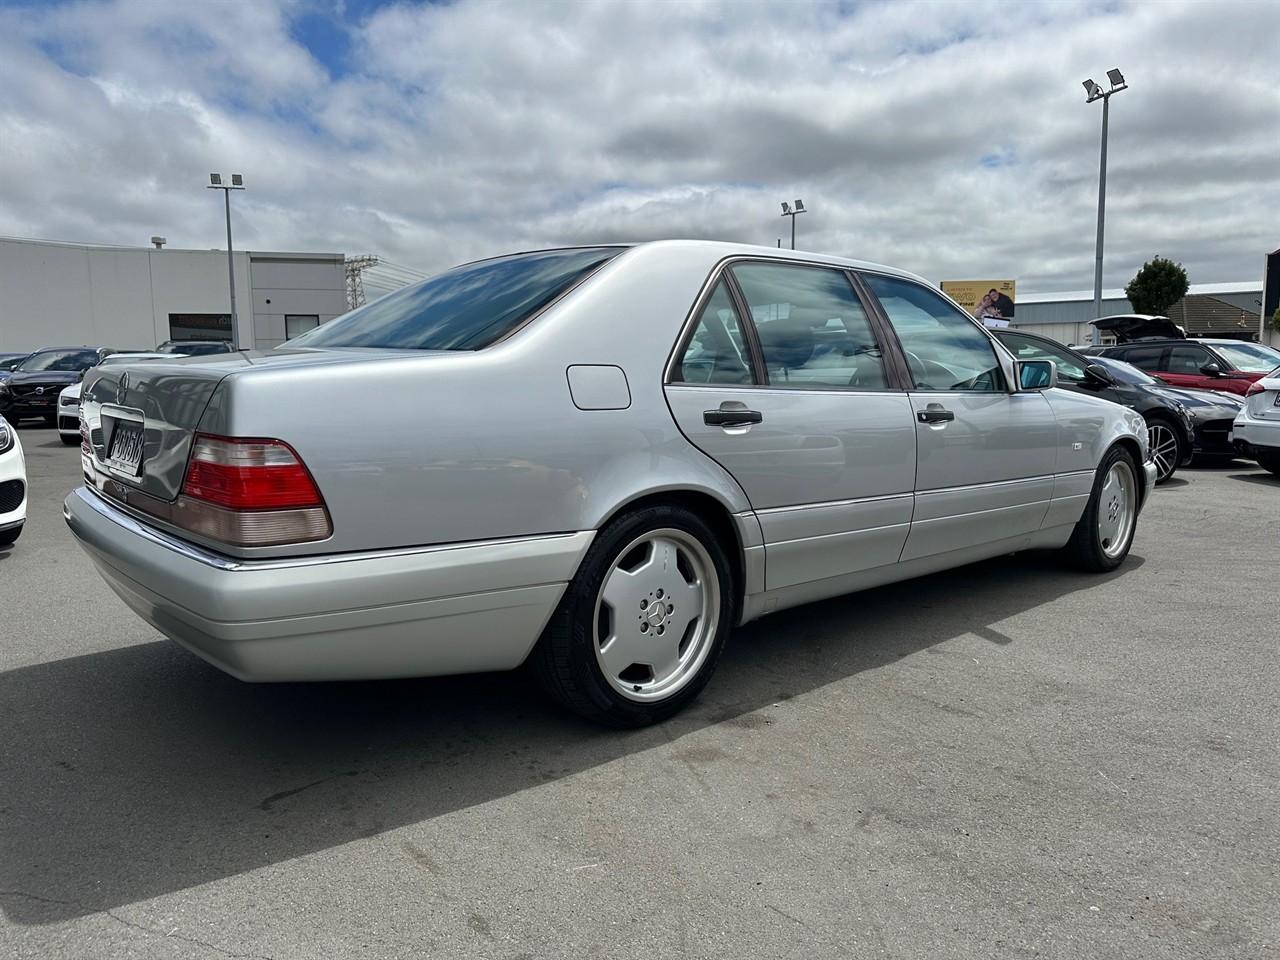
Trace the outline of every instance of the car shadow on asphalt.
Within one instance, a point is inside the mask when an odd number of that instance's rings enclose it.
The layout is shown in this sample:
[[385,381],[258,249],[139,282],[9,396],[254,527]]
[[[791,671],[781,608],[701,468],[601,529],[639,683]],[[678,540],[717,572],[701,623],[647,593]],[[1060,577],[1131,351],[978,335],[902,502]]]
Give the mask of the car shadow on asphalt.
[[1232,474],[1230,478],[1234,480],[1240,480],[1268,487],[1280,488],[1280,477],[1268,472],[1260,472],[1246,474],[1242,473]]
[[1130,572],[1143,562],[1136,555],[1117,573],[1096,577],[1065,569],[1053,554],[1025,553],[773,615],[737,631],[709,687],[690,709],[660,727],[636,731],[605,730],[588,725],[551,707],[522,673],[386,682],[252,685],[234,681],[168,641],[150,642],[0,673],[0,905],[9,921],[28,925],[56,922],[208,883],[497,799],[662,745],[717,723],[755,729],[766,722],[755,711],[970,633],[1000,646],[1012,640],[993,626],[1015,615]]

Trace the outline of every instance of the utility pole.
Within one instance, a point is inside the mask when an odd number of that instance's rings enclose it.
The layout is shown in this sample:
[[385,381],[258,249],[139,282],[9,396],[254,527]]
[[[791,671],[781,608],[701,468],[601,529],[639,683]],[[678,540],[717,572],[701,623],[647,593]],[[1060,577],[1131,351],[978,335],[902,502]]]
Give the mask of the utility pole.
[[[1109,98],[1113,94],[1128,87],[1119,69],[1107,70],[1107,76],[1111,84],[1111,90],[1105,90],[1091,79],[1082,82],[1086,90],[1088,104],[1100,99],[1103,103],[1103,112],[1100,157],[1099,191],[1097,210],[1097,228],[1095,258],[1094,299],[1094,318],[1101,316],[1106,178],[1109,110]],[[1096,327],[1091,335],[1096,337]]]
[[227,249],[230,296],[232,336],[232,347],[241,350],[240,335],[240,328],[237,309],[232,242],[231,219],[229,195],[232,190],[244,190],[242,174],[232,174],[229,184],[225,183],[221,174],[210,173],[208,189],[219,189],[224,192],[227,238]]
[[360,255],[345,259],[346,295],[348,309],[351,310],[363,305],[366,301],[363,280],[363,271],[379,263],[379,258],[374,255]]

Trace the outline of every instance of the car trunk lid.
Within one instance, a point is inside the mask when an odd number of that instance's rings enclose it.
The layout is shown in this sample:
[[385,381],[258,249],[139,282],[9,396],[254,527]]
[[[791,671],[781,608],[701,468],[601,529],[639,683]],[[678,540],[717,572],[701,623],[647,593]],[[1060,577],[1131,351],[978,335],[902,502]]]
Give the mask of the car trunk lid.
[[1119,344],[1141,339],[1185,339],[1185,331],[1167,317],[1142,315],[1118,315],[1096,319],[1089,322],[1100,331],[1111,333]]

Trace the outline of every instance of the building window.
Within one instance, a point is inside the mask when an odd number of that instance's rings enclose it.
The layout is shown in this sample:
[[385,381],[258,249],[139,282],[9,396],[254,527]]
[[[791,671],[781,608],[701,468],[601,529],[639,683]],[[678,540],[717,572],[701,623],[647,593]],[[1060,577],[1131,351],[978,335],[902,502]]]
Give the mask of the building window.
[[285,330],[287,339],[291,339],[319,326],[319,315],[285,315]]
[[169,313],[170,340],[232,340],[232,323],[230,314],[181,314]]

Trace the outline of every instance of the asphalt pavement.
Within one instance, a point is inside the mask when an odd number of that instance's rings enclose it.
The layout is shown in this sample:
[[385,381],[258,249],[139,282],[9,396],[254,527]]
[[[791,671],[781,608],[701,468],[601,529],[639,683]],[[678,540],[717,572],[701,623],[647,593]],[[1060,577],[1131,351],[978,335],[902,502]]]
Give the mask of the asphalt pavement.
[[246,686],[157,636],[106,589],[63,525],[60,501],[78,481],[78,454],[45,428],[24,427],[31,491],[29,526],[13,550],[0,550],[0,957],[135,958],[271,957],[880,958],[1280,958],[1280,578],[1280,482],[1248,462],[1180,473],[1145,509],[1130,560],[1111,576],[1076,574],[1047,554],[1019,555],[775,615],[737,632],[709,688],[689,712],[656,729],[623,733],[590,727],[552,708],[519,674],[360,684]]

